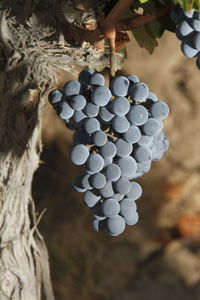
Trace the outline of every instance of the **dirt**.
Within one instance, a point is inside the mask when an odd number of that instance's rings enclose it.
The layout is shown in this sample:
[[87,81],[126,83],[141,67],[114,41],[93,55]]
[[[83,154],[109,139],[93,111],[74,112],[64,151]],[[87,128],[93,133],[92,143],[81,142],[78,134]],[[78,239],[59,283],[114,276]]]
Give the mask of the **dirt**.
[[[47,208],[40,224],[40,228],[46,240],[50,255],[51,271],[56,299],[85,300],[129,300],[164,299],[179,300],[199,299],[200,289],[200,245],[199,241],[200,225],[199,219],[200,207],[200,91],[199,72],[195,65],[195,60],[186,58],[181,54],[179,41],[169,32],[159,42],[159,46],[151,57],[132,40],[128,46],[128,57],[120,74],[137,74],[141,80],[148,84],[151,90],[157,94],[160,100],[166,101],[170,107],[170,115],[165,122],[165,132],[170,141],[170,148],[161,161],[153,163],[152,167],[149,173],[137,180],[143,186],[144,192],[142,198],[138,201],[139,223],[133,227],[128,227],[120,237],[111,237],[104,233],[96,233],[92,231],[90,211],[82,204],[82,195],[74,191],[71,185],[73,178],[82,172],[81,168],[72,166],[68,158],[71,142],[72,134],[56,116],[52,108],[47,103],[44,115],[43,130],[44,149],[41,159],[41,165],[35,175],[33,185],[33,195],[36,201],[39,212]],[[74,79],[77,74],[60,73],[58,80],[59,86],[69,79]]]

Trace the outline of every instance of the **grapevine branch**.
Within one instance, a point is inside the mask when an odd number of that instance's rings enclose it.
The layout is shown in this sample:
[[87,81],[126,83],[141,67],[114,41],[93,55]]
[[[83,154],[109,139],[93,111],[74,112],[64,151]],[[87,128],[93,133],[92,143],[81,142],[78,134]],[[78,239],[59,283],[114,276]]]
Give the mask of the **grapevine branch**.
[[119,0],[117,3],[108,15],[100,25],[101,30],[109,40],[110,42],[110,73],[113,78],[114,78],[116,69],[115,54],[116,46],[115,48],[116,32],[116,26],[120,19],[123,14],[133,2],[133,0]]
[[166,6],[159,9],[154,13],[150,15],[140,16],[134,19],[127,19],[123,21],[118,22],[116,25],[116,31],[128,31],[138,27],[140,27],[150,22],[151,21],[166,15],[172,10],[172,6]]

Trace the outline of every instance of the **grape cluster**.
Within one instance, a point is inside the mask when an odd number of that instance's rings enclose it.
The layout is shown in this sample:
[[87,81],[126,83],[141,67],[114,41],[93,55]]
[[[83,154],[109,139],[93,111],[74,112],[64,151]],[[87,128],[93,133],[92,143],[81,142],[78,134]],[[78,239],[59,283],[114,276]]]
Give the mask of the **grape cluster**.
[[184,55],[190,58],[195,57],[197,57],[196,62],[198,69],[200,69],[200,12],[198,11],[193,10],[189,12],[184,11],[181,7],[178,6],[172,11],[171,16],[173,20],[177,25],[176,30],[176,35],[179,40],[181,40],[181,49]]
[[49,94],[49,101],[56,110],[59,117],[65,121],[67,127],[75,131],[73,137],[73,143],[70,156],[72,162],[76,165],[84,165],[85,173],[74,180],[74,186],[77,191],[84,193],[83,202],[89,207],[94,218],[93,227],[95,231],[105,230],[115,237],[124,231],[126,225],[133,225],[137,223],[138,219],[137,207],[135,201],[142,195],[142,189],[139,184],[130,180],[140,177],[148,171],[152,162],[160,159],[169,146],[168,140],[163,133],[163,120],[168,116],[169,109],[166,103],[158,100],[155,94],[149,91],[147,85],[139,81],[138,77],[134,75],[116,77],[111,81],[110,88],[106,88],[104,76],[92,69],[85,69],[79,74],[78,81],[69,81],[64,86],[63,91],[55,90]]

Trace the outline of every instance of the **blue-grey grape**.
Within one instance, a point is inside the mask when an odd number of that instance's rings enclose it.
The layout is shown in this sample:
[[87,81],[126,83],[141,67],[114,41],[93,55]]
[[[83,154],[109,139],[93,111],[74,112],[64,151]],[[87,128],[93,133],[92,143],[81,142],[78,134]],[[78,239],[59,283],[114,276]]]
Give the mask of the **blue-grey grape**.
[[143,125],[142,130],[143,128],[143,133],[147,135],[152,136],[158,133],[160,129],[160,124],[157,119],[153,118],[149,118],[145,124]]
[[136,143],[140,146],[143,146],[148,147],[152,144],[153,138],[153,136],[141,135],[141,137],[139,141]]
[[103,86],[96,86],[98,87],[94,88],[91,94],[91,101],[95,104],[99,106],[104,106],[108,103],[111,98],[112,95],[110,91],[107,87]]
[[84,109],[82,108],[84,108],[86,104],[86,100],[84,96],[80,95],[75,95],[71,97],[70,96],[70,100],[69,103],[72,108],[77,111],[80,111]]
[[148,96],[149,92],[149,90],[146,84],[145,84],[141,82],[137,82],[139,83],[135,83],[132,87],[131,85],[130,91],[130,95],[133,100],[137,102],[141,102],[145,101]]
[[81,182],[81,183],[84,189],[85,188],[87,190],[91,190],[92,188],[91,183],[90,185],[90,181],[89,181],[91,176],[87,174],[86,173],[83,177],[82,175]]
[[118,76],[114,78],[111,81],[110,88],[112,92],[115,96],[126,96],[128,92],[129,85],[129,81],[126,77],[122,76]]
[[106,182],[106,177],[101,173],[97,173],[93,175],[92,175],[90,179],[90,182],[93,187],[93,188],[97,189],[101,189],[105,186]]
[[150,109],[151,116],[154,118],[157,118],[162,120],[164,119],[168,116],[169,112],[169,108],[167,104],[164,102],[162,101],[158,101],[154,103],[153,104]]
[[73,115],[73,118],[74,122],[78,124],[86,118],[88,117],[81,111],[75,111]]
[[136,143],[140,140],[141,136],[141,132],[140,130],[136,125],[132,125],[127,131],[122,134],[123,139],[127,142],[132,144]]
[[105,122],[110,122],[113,118],[115,115],[110,112],[106,107],[100,107],[99,115],[101,119]]
[[113,158],[116,154],[116,147],[114,143],[108,141],[100,148],[100,152],[104,159],[105,158]]
[[127,114],[130,108],[130,104],[127,98],[123,97],[116,97],[111,103],[111,109],[112,113],[118,116],[123,116]]
[[104,166],[104,160],[102,156],[98,154],[90,154],[88,159],[87,160],[86,165],[88,169],[89,170],[96,173],[102,170]]
[[96,73],[97,72],[93,69],[89,69],[89,68],[87,69],[83,69],[85,70],[81,71],[78,77],[78,81],[79,81],[81,85],[85,87],[85,86],[89,85],[89,80],[92,75]]
[[98,115],[99,111],[99,106],[96,105],[90,102],[88,102],[85,106],[83,110],[84,114],[89,117],[96,117]]
[[140,126],[146,123],[148,119],[148,112],[146,108],[144,106],[140,105],[133,105],[130,109],[129,114],[128,112],[127,117],[130,122],[130,123],[135,125]]
[[124,220],[127,225],[134,225],[138,222],[139,218],[138,213],[135,211],[133,214],[128,216],[124,216]]
[[102,210],[103,214],[107,217],[112,217],[118,215],[118,214],[120,210],[120,206],[118,201],[113,198],[108,198],[110,199],[105,200],[102,205]]
[[[141,163],[143,162],[147,162],[151,160],[152,156],[152,154],[150,150],[149,149],[149,148],[142,146],[140,146],[136,148],[133,152],[133,157],[134,157],[136,161]],[[136,168],[137,170],[137,165]]]
[[81,86],[79,82],[75,80],[70,80],[72,81],[68,81],[64,86],[63,89],[63,93],[67,96],[77,95],[81,92],[80,91]]
[[107,228],[110,233],[114,236],[116,236],[120,234],[124,231],[125,227],[125,223],[124,219],[120,216],[118,215],[107,219]]
[[107,136],[105,132],[101,130],[99,130],[95,132],[92,135],[92,140],[94,144],[98,146],[102,146],[106,144],[107,140]]
[[53,105],[61,101],[61,100],[63,96],[63,95],[62,91],[61,91],[57,89],[52,91],[51,91],[48,97],[49,102]]
[[142,194],[142,190],[141,186],[137,183],[135,182],[131,182],[131,188],[129,192],[129,193],[126,194],[127,198],[129,198],[133,200],[134,201],[140,198]]
[[136,205],[134,200],[133,202],[133,200],[129,198],[127,198],[123,199],[120,203],[120,214],[123,216],[130,216],[137,210],[137,206]]
[[108,198],[113,196],[114,192],[113,187],[111,181],[107,181],[106,185],[101,189],[99,191],[100,195],[105,198]]
[[184,55],[190,58],[194,57],[199,52],[197,51],[199,50],[195,49],[187,44],[183,42],[181,44],[181,49]]
[[112,120],[112,126],[115,131],[119,133],[123,133],[127,131],[129,129],[130,125],[130,124],[125,116],[115,116]]
[[128,143],[124,140],[120,138],[115,142],[116,150],[117,150],[116,155],[120,157],[126,157],[130,155],[133,149],[133,147],[131,143]]
[[103,76],[103,75],[100,74],[100,73],[96,73],[92,75],[89,79],[89,84],[92,85],[104,86],[105,82],[105,80]]
[[131,83],[135,83],[139,82],[139,80],[138,76],[134,75],[128,75],[127,78],[130,82]]
[[117,163],[121,170],[121,176],[125,178],[129,178],[130,177],[134,174],[136,173],[137,168],[137,164],[134,158],[130,156],[126,157],[120,158],[117,160]]
[[74,109],[72,108],[71,107],[68,103],[64,101],[61,101],[57,103],[57,111],[58,115],[60,118],[66,120],[64,119],[68,119],[72,117],[74,113]]
[[89,155],[89,151],[87,147],[84,145],[82,144],[78,144],[74,146],[71,151],[70,157],[72,162],[76,165],[83,165],[87,160]]
[[83,201],[88,207],[92,207],[99,201],[100,197],[101,196],[96,195],[94,190],[88,190],[90,191],[86,191],[84,194]]
[[95,118],[89,118],[85,120],[84,123],[84,127],[85,131],[89,134],[91,134],[95,132],[100,130],[100,125],[99,121]]
[[131,186],[131,184],[129,180],[124,178],[120,178],[117,182],[114,183],[114,188],[116,193],[122,194],[126,194],[130,192]]
[[116,181],[120,178],[121,174],[121,170],[119,166],[115,164],[110,164],[105,170],[105,174],[109,181]]

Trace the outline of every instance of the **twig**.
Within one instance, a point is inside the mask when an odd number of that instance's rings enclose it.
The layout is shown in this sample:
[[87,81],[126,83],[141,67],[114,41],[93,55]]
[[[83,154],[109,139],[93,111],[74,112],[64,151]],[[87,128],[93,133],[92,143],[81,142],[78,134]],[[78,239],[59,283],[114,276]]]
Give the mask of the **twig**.
[[134,19],[129,19],[122,21],[118,22],[116,25],[116,31],[126,31],[131,30],[138,27],[142,26],[150,22],[151,21],[166,15],[172,10],[172,6],[164,6],[156,11],[156,12],[150,15],[141,16],[137,17]]
[[103,33],[107,33],[111,30],[115,29],[116,25],[119,21],[124,13],[134,1],[135,0],[119,0],[112,10],[110,12],[103,21],[101,25],[100,23],[100,27]]
[[123,14],[133,2],[135,0],[119,0],[117,3],[100,25],[101,30],[109,40],[110,44],[110,73],[111,77],[115,77],[116,65],[116,58],[115,53],[116,49],[115,45],[116,35],[116,25],[119,21],[121,17]]
[[[115,42],[115,38],[113,38],[109,40],[110,42],[110,73],[111,77],[115,77],[116,67],[116,53],[115,49],[116,51]],[[116,37],[116,33],[115,31],[115,35]]]

